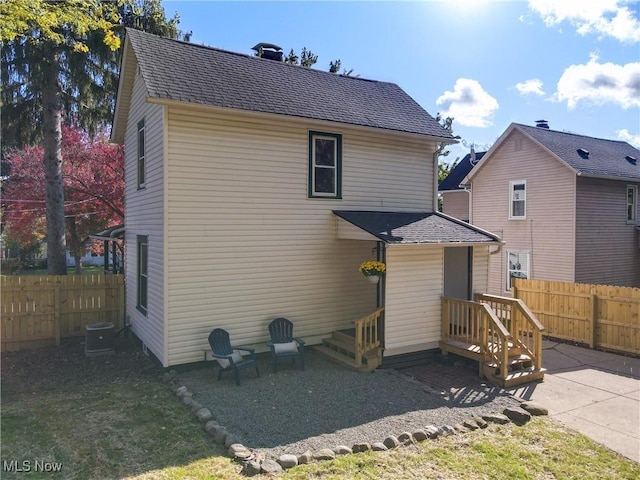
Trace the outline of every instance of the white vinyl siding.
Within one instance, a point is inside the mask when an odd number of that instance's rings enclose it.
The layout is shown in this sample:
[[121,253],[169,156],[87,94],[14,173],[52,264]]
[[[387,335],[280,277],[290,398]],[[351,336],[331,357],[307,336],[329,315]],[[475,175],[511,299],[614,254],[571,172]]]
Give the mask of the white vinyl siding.
[[[285,316],[294,322],[296,335],[310,339],[329,334],[333,329],[350,327],[354,321],[376,309],[376,288],[357,271],[361,262],[370,258],[377,242],[339,239],[334,209],[386,209],[431,210],[433,199],[433,143],[414,137],[404,137],[350,127],[225,110],[171,106],[168,113],[169,122],[167,188],[168,247],[167,268],[168,364],[179,364],[201,360],[209,332],[216,327],[227,328],[234,343],[254,345],[262,349],[268,337],[267,324],[276,316]],[[329,202],[322,198],[308,198],[309,148],[309,131],[333,132],[342,135],[342,199]]]
[[436,348],[441,336],[441,298],[444,286],[443,268],[444,260],[443,248],[435,246],[392,246],[387,247],[386,299],[385,314],[385,356],[389,356]]
[[[132,329],[150,351],[166,366],[165,350],[164,303],[164,277],[163,190],[164,174],[163,163],[164,157],[163,140],[163,106],[149,104],[145,100],[147,93],[139,75],[135,75],[134,86],[125,139],[126,216],[125,221],[126,234],[125,239],[125,270],[127,290],[126,308]],[[137,309],[137,235],[148,236],[149,245],[148,258],[148,306],[146,316]],[[145,118],[145,189],[138,189],[138,121]]]
[[[491,155],[475,174],[472,180],[472,223],[497,235],[505,242],[502,253],[490,255],[489,293],[501,295],[506,294],[506,258],[504,250],[531,252],[530,278],[574,282],[575,232],[575,174],[541,147],[514,130]],[[518,221],[509,220],[511,204],[509,193],[510,182],[526,178],[526,219]],[[520,142],[520,150],[516,150],[515,144]]]
[[496,249],[496,246],[491,247],[485,246],[478,246],[473,248],[472,286],[472,293],[488,293],[488,278],[489,260],[490,256],[489,251],[490,248]]
[[[577,202],[576,271],[575,282],[640,287],[640,248],[638,248],[638,232],[636,224],[627,223],[627,182],[590,178],[577,178]],[[636,205],[636,216],[638,211]]]

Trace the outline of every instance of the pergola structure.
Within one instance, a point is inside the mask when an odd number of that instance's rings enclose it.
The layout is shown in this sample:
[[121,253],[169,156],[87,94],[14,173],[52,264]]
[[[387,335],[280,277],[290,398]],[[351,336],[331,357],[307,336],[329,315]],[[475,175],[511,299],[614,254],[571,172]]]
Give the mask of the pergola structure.
[[[124,263],[117,261],[118,248],[123,256],[124,253],[123,244],[118,242],[124,240],[125,230],[124,224],[120,224],[88,236],[90,239],[103,241],[104,249],[104,269],[105,273],[122,273]],[[109,259],[111,256],[111,262]]]

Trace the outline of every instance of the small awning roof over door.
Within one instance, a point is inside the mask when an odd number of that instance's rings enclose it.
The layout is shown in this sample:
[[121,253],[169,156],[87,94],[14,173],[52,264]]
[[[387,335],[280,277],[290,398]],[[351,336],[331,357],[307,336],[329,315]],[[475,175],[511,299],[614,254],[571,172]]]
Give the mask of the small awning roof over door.
[[[382,241],[388,244],[503,244],[498,236],[462,221],[437,212],[400,212],[378,211],[356,211],[334,210],[333,213],[339,218],[338,238],[365,239]],[[354,231],[353,226],[357,227],[361,232]]]

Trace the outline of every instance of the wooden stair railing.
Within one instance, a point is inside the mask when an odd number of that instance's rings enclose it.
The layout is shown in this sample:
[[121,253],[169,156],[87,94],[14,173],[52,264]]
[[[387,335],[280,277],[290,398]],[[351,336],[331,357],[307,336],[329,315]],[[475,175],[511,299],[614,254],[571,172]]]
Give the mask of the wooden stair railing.
[[544,327],[522,300],[507,297],[485,294],[475,294],[475,301],[486,303],[496,312],[498,318],[506,325],[511,336],[515,341],[514,345],[531,357],[535,370],[542,370],[542,334]]
[[361,367],[363,363],[363,356],[372,350],[379,349],[381,345],[379,331],[379,320],[385,309],[381,307],[370,314],[360,319],[353,322],[355,326],[355,339],[356,343],[355,354],[355,367]]
[[509,346],[512,340],[509,332],[488,304],[478,302],[442,297],[442,339],[440,343],[440,348],[444,353],[451,352],[479,361],[479,375],[483,376],[485,363],[492,363],[499,366],[501,376],[505,379],[508,374],[508,368]]
[[364,372],[370,372],[382,365],[382,355],[383,349],[380,334],[382,328],[380,319],[384,311],[382,307],[357,321],[352,322],[355,328],[350,328],[332,331],[330,336],[322,339],[322,344],[313,347],[319,352],[334,361],[354,370]]
[[512,340],[509,332],[488,304],[482,303],[485,313],[483,317],[484,321],[484,337],[480,347],[483,349],[483,358],[480,362],[480,367],[481,376],[484,372],[486,362],[499,366],[499,378],[504,380],[508,377],[509,357],[509,345]]
[[545,370],[542,366],[542,325],[526,306],[520,300],[497,296],[477,294],[474,301],[469,301],[442,297],[442,332],[440,346],[443,353],[454,353],[479,362],[479,374],[505,388],[543,378]]

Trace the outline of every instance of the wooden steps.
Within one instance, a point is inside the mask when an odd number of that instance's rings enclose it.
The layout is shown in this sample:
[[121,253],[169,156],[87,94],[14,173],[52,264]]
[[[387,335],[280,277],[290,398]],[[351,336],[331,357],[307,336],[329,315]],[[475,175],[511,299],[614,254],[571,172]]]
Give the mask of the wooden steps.
[[324,355],[330,360],[334,362],[338,363],[354,371],[367,372],[374,370],[374,368],[370,368],[367,364],[363,364],[362,366],[358,367],[355,365],[354,358],[343,354],[323,345],[317,345],[312,348],[317,351]]
[[493,383],[503,388],[509,388],[534,381],[542,380],[546,371],[546,368],[536,369],[532,367],[512,368],[515,364],[510,368],[506,378],[501,378],[499,374],[499,368],[491,364],[485,364],[483,367],[484,376]]
[[354,335],[350,335],[351,331],[347,330],[333,331],[331,337],[323,339],[323,344],[312,348],[326,356],[332,361],[339,363],[355,371],[370,372],[376,369],[381,364],[382,350],[378,348],[372,350],[363,355],[362,365],[357,366],[355,362],[356,343]]
[[[508,372],[506,378],[501,378],[500,373],[500,365],[483,356],[479,345],[465,343],[464,341],[450,339],[445,342],[440,342],[440,347],[443,353],[452,353],[467,358],[478,361],[480,365],[480,374],[493,383],[503,388],[508,388],[518,385],[534,381],[542,380],[546,371],[545,368],[535,369],[533,359],[528,355],[522,352],[522,349],[509,342],[508,366]],[[492,350],[494,344],[490,344],[488,349]]]

